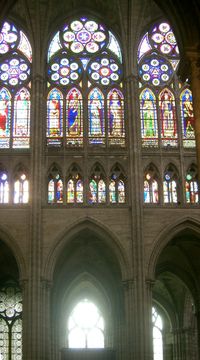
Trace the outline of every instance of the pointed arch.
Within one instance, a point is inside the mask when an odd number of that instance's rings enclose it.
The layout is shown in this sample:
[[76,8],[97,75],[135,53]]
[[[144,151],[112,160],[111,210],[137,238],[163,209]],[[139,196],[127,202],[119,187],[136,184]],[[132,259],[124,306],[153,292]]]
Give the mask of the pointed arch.
[[155,203],[153,204],[159,203],[159,196],[160,198],[159,191],[159,175],[158,170],[154,164],[152,163],[150,163],[146,168],[144,172],[144,203]]
[[108,122],[108,136],[110,139],[110,144],[115,144],[115,138],[122,138],[125,136],[124,125],[124,98],[122,92],[116,88],[112,88],[109,92],[107,96],[107,102]]
[[158,146],[158,130],[157,117],[156,98],[154,93],[150,88],[146,88],[141,91],[140,96],[140,110],[141,126],[141,130],[142,142],[143,146]]
[[175,105],[175,98],[173,93],[169,88],[165,88],[160,92],[159,97],[160,121],[161,123],[161,136],[162,146],[173,146],[171,147],[177,146],[178,142],[177,140],[178,136],[177,129],[177,123]]
[[50,145],[59,145],[62,143],[63,133],[63,96],[62,92],[58,89],[57,88],[53,88],[53,89],[49,91],[47,98],[47,143]]
[[88,97],[88,111],[89,133],[89,142],[92,143],[96,144],[101,143],[105,143],[105,127],[104,106],[104,96],[102,92],[99,88],[94,88],[89,92]]
[[178,172],[176,168],[173,164],[169,164],[166,168],[164,172],[163,185],[163,200],[165,204],[170,204],[177,203],[178,201],[179,189],[178,178],[179,180]]
[[72,145],[76,144],[83,145],[83,100],[81,91],[79,90],[75,87],[72,87],[68,92],[66,98],[66,110],[67,114],[66,119],[66,138],[67,144],[72,144]]
[[71,203],[75,204],[76,203],[78,204],[83,203],[83,179],[82,172],[79,166],[75,163],[73,163],[70,167],[67,174],[67,203]]
[[98,203],[98,204],[102,203],[106,203],[106,188],[107,188],[105,172],[102,166],[97,162],[92,166],[89,182],[89,189],[88,200],[89,204],[93,204]]

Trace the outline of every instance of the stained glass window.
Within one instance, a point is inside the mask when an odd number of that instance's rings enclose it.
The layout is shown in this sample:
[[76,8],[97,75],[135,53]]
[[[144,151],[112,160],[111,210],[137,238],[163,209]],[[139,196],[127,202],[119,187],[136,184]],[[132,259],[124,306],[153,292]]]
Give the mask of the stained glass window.
[[104,98],[102,92],[97,88],[95,88],[89,93],[88,100],[89,125],[89,138],[90,143],[97,144],[101,143],[99,144],[105,143],[105,129],[104,108]]
[[9,190],[8,175],[6,170],[0,169],[0,202],[1,204],[5,203],[4,204],[9,202]]
[[89,183],[89,191],[88,200],[89,204],[98,203],[105,203],[106,201],[106,189],[105,176],[103,170],[100,165],[96,164],[93,168],[93,170]]
[[156,360],[163,360],[163,336],[162,332],[163,328],[163,323],[162,319],[160,315],[154,307],[152,309],[152,315],[153,333],[153,359]]
[[49,93],[47,103],[47,140],[49,145],[61,144],[62,142],[63,130],[63,97],[61,92],[56,88],[53,88]]
[[83,181],[80,174],[80,170],[76,165],[72,165],[70,169],[68,178],[67,183],[67,203],[83,203]]
[[[195,148],[194,119],[192,101],[192,94],[187,84],[179,86],[176,74],[180,60],[179,50],[175,35],[170,25],[167,21],[162,21],[154,24],[150,27],[148,32],[145,33],[141,39],[138,49],[137,60],[138,60],[139,86],[141,88],[140,95],[140,107],[141,125],[142,147],[155,147],[174,148],[178,147],[180,139],[183,140],[183,147],[188,148]],[[182,135],[178,134],[179,122],[182,128]],[[151,126],[152,118],[157,125],[157,127]],[[145,125],[149,115],[149,127]],[[147,96],[149,100],[147,106],[145,101]],[[146,88],[147,84],[149,88]]]
[[175,169],[171,166],[169,166],[166,171],[164,175],[163,188],[164,203],[177,203],[178,199],[176,198],[178,197],[177,190],[177,177]]
[[31,70],[32,52],[30,44],[25,34],[12,24],[5,21],[0,33],[0,52],[1,56],[0,69],[0,148],[30,148],[30,79]]
[[197,168],[195,165],[191,165],[187,171],[185,182],[185,192],[186,202],[189,203],[197,204],[199,201],[198,181],[197,176]]
[[117,163],[112,170],[112,171],[109,183],[109,202],[112,204],[121,203],[121,204],[125,203],[125,179],[122,171],[119,165]]
[[117,88],[113,88],[108,94],[107,99],[108,122],[108,132],[109,140],[110,144],[119,144],[119,143],[123,144],[125,135],[124,124],[124,103],[123,94]]
[[140,108],[141,128],[141,132],[143,144],[145,146],[158,146],[158,131],[157,116],[156,103],[156,99],[154,94],[150,89],[146,88],[141,92],[140,97]]
[[69,317],[67,326],[68,328],[68,348],[104,348],[104,320],[99,310],[96,305],[87,299],[83,299],[75,306],[71,313]]
[[15,359],[22,360],[22,322],[21,318],[22,314],[22,295],[20,290],[17,285],[12,282],[9,282],[4,285],[0,287],[0,340],[0,355],[2,360]]
[[[89,143],[91,145],[108,145],[125,146],[124,108],[122,55],[118,40],[111,31],[108,31],[104,25],[92,19],[84,17],[80,17],[65,24],[53,37],[49,45],[48,58],[48,87],[59,86],[60,96],[63,100],[63,113],[61,117],[63,120],[63,127],[60,132],[59,137],[52,135],[49,141],[50,126],[49,125],[49,94],[47,102],[47,145],[61,147],[63,144],[67,146],[79,147]],[[83,101],[82,94],[88,93],[87,101]],[[109,112],[109,119],[105,125],[105,114]],[[82,141],[85,137],[88,141]],[[49,92],[50,95],[53,88]]]
[[194,129],[195,123],[193,110],[192,95],[191,91],[187,88],[181,92],[180,98],[181,112],[182,122],[182,126],[183,146],[186,148],[195,146],[195,134]]
[[66,128],[66,134],[67,144],[82,144],[83,140],[83,103],[82,96],[81,92],[77,89],[76,88],[72,88],[67,95],[67,112],[66,121],[67,121]]
[[62,178],[58,169],[55,165],[53,165],[49,173],[48,182],[48,203],[50,204],[57,203],[55,204],[63,203],[63,182]]
[[27,177],[27,175],[23,170],[19,170],[17,174],[14,181],[14,203],[17,204],[24,204],[28,203],[29,199],[29,181]]
[[161,122],[161,134],[162,144],[164,147],[169,146],[176,147],[178,143],[177,136],[178,138],[177,131],[176,111],[175,108],[175,99],[173,94],[169,89],[165,88],[159,95],[160,120]]
[[156,177],[156,173],[155,169],[151,166],[150,165],[145,173],[144,184],[144,203],[158,203],[159,201],[158,182]]

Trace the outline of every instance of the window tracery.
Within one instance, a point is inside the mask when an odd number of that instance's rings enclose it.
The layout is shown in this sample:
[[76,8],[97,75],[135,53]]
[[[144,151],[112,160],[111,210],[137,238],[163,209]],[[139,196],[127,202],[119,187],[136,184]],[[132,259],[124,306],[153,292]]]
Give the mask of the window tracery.
[[163,191],[164,203],[168,203],[170,204],[177,203],[178,201],[178,192],[177,183],[178,179],[177,172],[175,168],[172,164],[169,164],[165,171],[164,175],[163,186]]
[[[122,77],[122,56],[119,44],[116,38],[112,32],[107,30],[105,26],[94,20],[89,19],[85,17],[80,17],[64,25],[54,36],[49,46],[48,57],[48,80],[49,94],[47,100],[47,145],[61,147],[62,145],[73,146],[83,146],[84,143],[107,146],[108,145],[125,146],[124,105]],[[58,131],[59,135],[50,131],[51,116],[49,112],[49,102],[52,89],[59,94],[60,102],[63,98],[63,133]],[[56,122],[59,123],[60,112],[56,117]],[[83,100],[83,94],[88,94],[86,95]],[[83,138],[88,140],[85,143]],[[108,120],[106,115],[108,112]]]
[[0,149],[11,148],[17,149],[30,147],[30,80],[32,56],[31,46],[25,34],[21,31],[13,24],[8,22],[4,22],[0,34],[0,52],[1,56],[0,69]]
[[159,197],[158,178],[157,171],[154,165],[152,164],[150,164],[147,168],[144,175],[144,203],[159,203]]
[[59,204],[63,203],[63,179],[60,171],[56,165],[53,165],[50,170],[48,176],[48,203],[51,204]]
[[185,191],[186,203],[197,204],[199,203],[199,198],[198,183],[197,172],[197,168],[193,163],[188,169],[186,174],[185,185]]

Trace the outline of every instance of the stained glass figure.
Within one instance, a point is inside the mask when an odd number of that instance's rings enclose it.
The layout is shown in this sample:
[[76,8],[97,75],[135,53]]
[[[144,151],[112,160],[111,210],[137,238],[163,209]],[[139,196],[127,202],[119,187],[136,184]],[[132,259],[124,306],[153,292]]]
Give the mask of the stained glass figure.
[[153,359],[156,360],[163,360],[163,336],[162,332],[163,328],[163,322],[161,317],[155,308],[153,306],[152,311],[152,316],[153,334]]
[[9,92],[6,88],[1,88],[0,91],[0,148],[9,148],[10,144],[10,135],[11,117],[11,96]]
[[47,103],[47,140],[49,145],[60,145],[62,141],[63,131],[63,98],[62,94],[58,89],[54,88],[49,93]]
[[23,89],[19,90],[15,97],[14,106],[14,111],[13,132],[13,146],[14,148],[29,147],[30,135],[30,94],[28,90],[25,88],[21,88]]
[[125,189],[124,176],[120,167],[117,163],[113,168],[112,171],[109,184],[109,202],[113,204],[118,203],[125,203]]
[[158,189],[158,184],[157,180],[156,180],[151,172],[148,172],[145,177],[144,182],[144,203],[157,203],[159,202]]
[[174,96],[172,92],[168,89],[165,89],[160,93],[159,98],[160,115],[161,125],[161,133],[162,145],[165,146],[177,146],[177,124],[176,120],[175,101]]
[[101,178],[98,183],[98,203],[105,203],[106,201],[106,187],[105,183]]
[[115,88],[108,93],[107,100],[108,122],[108,132],[109,140],[110,144],[114,144],[119,143],[118,139],[116,140],[115,138],[120,138],[120,142],[123,146],[124,144],[124,139],[125,135],[124,126],[124,101],[122,93],[117,89]]
[[26,174],[22,172],[17,175],[14,184],[14,203],[17,204],[23,204],[28,203],[29,199],[29,182]]
[[0,287],[0,340],[0,349],[1,359],[4,360],[13,359],[22,360],[22,319],[21,321],[22,313],[22,295],[20,290],[16,284],[11,281]]
[[89,133],[90,143],[96,144],[101,143],[105,143],[104,136],[105,138],[105,129],[104,108],[104,98],[102,92],[97,88],[95,88],[89,93],[88,100],[89,125]]
[[51,170],[49,174],[48,187],[48,203],[55,203],[60,204],[58,203],[63,203],[63,181],[61,176],[60,175],[59,171],[56,166],[52,166]]
[[199,201],[198,181],[197,174],[197,168],[195,165],[191,165],[188,170],[186,175],[185,184],[185,190],[186,202],[188,203],[197,204]]
[[73,88],[68,92],[66,100],[67,114],[66,135],[67,140],[67,144],[78,145],[82,145],[83,143],[83,103],[82,96],[81,92],[77,89]]
[[0,170],[0,203],[8,203],[9,201],[9,189],[8,176],[6,171],[2,170]]
[[175,178],[171,173],[171,171],[167,171],[164,176],[163,187],[164,203],[177,203],[177,182]]
[[92,179],[89,184],[89,198],[88,200],[90,204],[95,203],[97,203],[97,182],[93,179]]
[[156,103],[156,99],[154,94],[150,89],[146,88],[141,92],[140,97],[140,110],[141,124],[141,128],[142,142],[143,146],[158,146],[158,131],[157,118]]
[[78,177],[80,177],[79,174],[76,174],[76,176],[71,176],[73,177],[69,179],[67,183],[67,203],[83,203],[83,183],[81,179]]
[[122,75],[121,67],[119,65],[114,59],[109,56],[104,55],[104,57],[98,57],[92,60],[88,65],[88,74],[91,81],[104,86],[113,85],[113,84],[120,83]]
[[187,88],[188,89],[183,90],[180,96],[181,115],[182,119],[182,126],[183,146],[186,147],[195,147],[195,133],[194,131],[195,123],[193,110],[192,95],[191,91]]

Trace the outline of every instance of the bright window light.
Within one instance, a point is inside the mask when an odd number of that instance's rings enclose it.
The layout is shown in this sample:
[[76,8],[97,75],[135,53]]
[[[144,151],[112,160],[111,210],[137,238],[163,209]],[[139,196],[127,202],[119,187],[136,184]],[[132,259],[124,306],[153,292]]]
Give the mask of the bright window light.
[[68,344],[69,348],[104,348],[104,320],[99,310],[94,303],[90,302],[88,299],[84,299],[76,305],[69,317],[68,322]]
[[153,346],[154,360],[163,360],[163,340],[162,336],[163,322],[161,317],[158,313],[156,309],[153,306],[152,310],[152,314],[153,332]]

